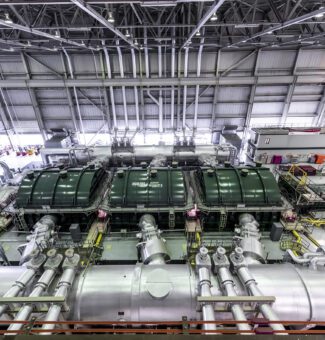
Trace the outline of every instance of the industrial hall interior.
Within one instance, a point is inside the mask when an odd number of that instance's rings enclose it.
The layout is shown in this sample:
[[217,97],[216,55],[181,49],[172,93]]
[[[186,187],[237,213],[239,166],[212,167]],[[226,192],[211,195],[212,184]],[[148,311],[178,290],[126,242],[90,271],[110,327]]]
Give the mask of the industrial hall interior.
[[244,339],[269,340],[281,335],[291,340],[325,340],[325,0],[0,0],[0,339],[29,340],[36,337],[84,340],[169,340],[197,340],[211,335],[224,340]]

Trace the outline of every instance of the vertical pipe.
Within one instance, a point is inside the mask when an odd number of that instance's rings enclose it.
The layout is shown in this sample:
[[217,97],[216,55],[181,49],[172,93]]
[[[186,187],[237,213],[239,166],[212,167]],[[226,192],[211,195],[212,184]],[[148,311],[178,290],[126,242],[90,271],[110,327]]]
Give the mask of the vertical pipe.
[[[174,86],[172,86],[171,91],[171,127],[173,131],[174,129],[174,125],[175,107],[175,91]],[[174,78],[175,76],[175,39],[173,39],[172,42],[171,61],[171,77]],[[173,28],[173,36],[175,36],[175,28]]]
[[[113,123],[113,128],[115,132],[117,129],[117,120],[116,116],[115,103],[114,90],[112,86],[109,87],[111,103],[112,107]],[[104,52],[106,65],[108,78],[111,79],[112,77],[111,67],[110,64],[109,55],[106,47],[104,47],[103,50]],[[103,43],[104,45],[104,42]]]
[[[122,91],[123,105],[125,124],[125,131],[127,131],[129,130],[128,117],[127,106],[126,95],[126,91],[125,86],[122,86]],[[123,59],[120,47],[119,48],[119,43],[118,39],[116,43],[117,47],[117,50],[119,59],[119,63],[120,71],[121,78],[124,78],[124,72]]]
[[[187,85],[184,85],[183,100],[183,121],[182,125],[184,136],[185,138],[186,120],[186,114],[187,108],[186,110],[187,104]],[[185,48],[184,63],[184,77],[187,77],[188,75],[188,47]]]
[[[134,88],[135,103],[136,117],[136,129],[137,131],[140,130],[140,126],[139,107],[139,103],[137,87],[135,85]],[[133,78],[136,78],[137,76],[136,65],[135,50],[133,49],[131,49],[132,62]]]
[[[80,127],[83,137],[85,146],[86,144],[86,139],[84,127],[80,109],[77,91],[77,89],[74,85],[73,89],[77,107],[78,116],[80,123]],[[63,47],[63,51],[66,56],[68,64],[69,71],[71,79],[74,79],[74,76],[73,69],[70,57],[66,50]]]
[[[193,136],[195,136],[195,134],[197,127],[198,112],[199,92],[200,86],[196,84],[195,101],[194,113],[193,132]],[[200,45],[198,53],[197,62],[197,77],[199,77],[201,73],[201,66],[202,54],[204,42],[204,37],[200,39]],[[203,36],[205,32],[204,28],[202,31],[203,34]]]
[[[163,107],[162,92],[160,88],[159,93],[158,107],[159,119],[159,133],[162,133],[163,131]],[[158,77],[161,78],[162,76],[162,56],[161,47],[159,43],[158,50]]]

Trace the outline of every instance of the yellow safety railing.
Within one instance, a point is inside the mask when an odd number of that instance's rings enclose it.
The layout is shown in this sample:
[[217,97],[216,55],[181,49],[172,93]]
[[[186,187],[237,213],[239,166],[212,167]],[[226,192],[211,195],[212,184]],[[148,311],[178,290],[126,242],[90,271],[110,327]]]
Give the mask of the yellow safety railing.
[[[288,172],[293,176],[299,179],[298,186],[301,187],[305,187],[307,183],[308,177],[307,172],[305,171],[300,167],[294,164],[292,164]],[[299,172],[300,174],[299,176],[295,175],[296,172]]]

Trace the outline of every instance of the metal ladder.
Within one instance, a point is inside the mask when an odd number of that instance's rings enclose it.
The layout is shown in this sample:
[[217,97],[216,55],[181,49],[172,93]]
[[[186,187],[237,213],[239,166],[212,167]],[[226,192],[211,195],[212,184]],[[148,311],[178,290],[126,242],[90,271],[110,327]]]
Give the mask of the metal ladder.
[[223,209],[220,211],[219,226],[219,231],[225,230],[224,229],[227,223],[227,213],[225,209]]
[[14,215],[14,224],[20,232],[21,231],[28,231],[29,229],[24,217],[24,214],[20,212],[19,212]]

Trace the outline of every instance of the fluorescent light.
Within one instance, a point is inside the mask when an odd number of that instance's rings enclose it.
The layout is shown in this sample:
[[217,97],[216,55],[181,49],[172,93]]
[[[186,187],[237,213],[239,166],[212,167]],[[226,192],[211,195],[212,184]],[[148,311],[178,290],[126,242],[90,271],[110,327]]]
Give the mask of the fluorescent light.
[[218,19],[218,17],[215,12],[210,19],[212,21],[217,21]]
[[10,17],[9,13],[7,12],[5,12],[4,15],[5,19],[4,17],[4,22],[10,24],[14,23],[13,22],[11,18]]
[[261,25],[257,24],[237,24],[236,23],[235,28],[251,28],[258,27]]
[[90,32],[91,30],[91,28],[89,27],[71,27],[67,28],[68,31],[75,32],[73,31],[77,32],[81,32],[79,31],[83,32],[85,31]]
[[113,16],[112,12],[108,12],[108,17],[107,21],[110,23],[114,23],[115,21],[114,17]]

